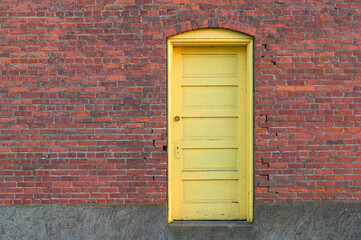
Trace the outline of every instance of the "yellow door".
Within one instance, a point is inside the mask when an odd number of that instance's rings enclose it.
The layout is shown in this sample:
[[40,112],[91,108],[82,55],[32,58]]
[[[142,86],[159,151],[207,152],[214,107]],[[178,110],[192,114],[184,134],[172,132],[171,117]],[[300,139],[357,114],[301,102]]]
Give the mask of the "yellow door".
[[171,185],[172,207],[173,220],[231,220],[247,218],[247,156],[246,130],[247,112],[246,47],[174,47],[173,58],[173,78],[171,93],[172,123],[170,148],[172,159],[171,163],[172,173]]

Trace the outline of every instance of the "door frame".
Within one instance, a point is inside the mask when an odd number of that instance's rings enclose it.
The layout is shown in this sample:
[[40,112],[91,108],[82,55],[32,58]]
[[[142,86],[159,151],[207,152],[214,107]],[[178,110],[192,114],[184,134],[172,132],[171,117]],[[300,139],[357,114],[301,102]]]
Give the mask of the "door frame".
[[247,105],[247,134],[246,132],[247,146],[246,145],[247,153],[247,165],[246,169],[247,175],[247,222],[253,222],[253,199],[254,195],[253,162],[253,80],[253,38],[247,35],[226,29],[201,29],[178,34],[167,39],[167,71],[168,75],[167,82],[167,116],[168,125],[167,130],[168,137],[167,141],[168,149],[167,153],[168,163],[168,223],[172,222],[174,219],[172,215],[172,188],[171,183],[173,180],[172,163],[175,153],[174,144],[172,140],[173,118],[174,118],[171,106],[172,97],[173,67],[173,48],[179,46],[242,46],[246,47],[246,76],[247,86],[246,90],[248,104]]

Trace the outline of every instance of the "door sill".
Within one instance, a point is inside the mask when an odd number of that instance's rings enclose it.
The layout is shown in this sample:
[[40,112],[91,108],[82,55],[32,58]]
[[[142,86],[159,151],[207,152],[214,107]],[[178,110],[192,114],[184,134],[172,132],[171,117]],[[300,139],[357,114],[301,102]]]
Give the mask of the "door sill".
[[178,220],[167,224],[172,226],[176,226],[183,227],[181,226],[188,227],[246,227],[248,226],[250,227],[254,224],[247,222],[245,219],[244,221],[238,220],[229,220],[231,221],[223,220],[211,220],[213,221],[205,220]]

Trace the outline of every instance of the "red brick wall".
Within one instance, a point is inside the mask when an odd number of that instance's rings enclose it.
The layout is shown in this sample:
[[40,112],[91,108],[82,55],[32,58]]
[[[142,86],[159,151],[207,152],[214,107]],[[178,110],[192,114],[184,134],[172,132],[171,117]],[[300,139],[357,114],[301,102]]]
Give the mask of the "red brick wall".
[[2,0],[0,7],[0,115],[0,204],[79,203],[165,203],[167,187],[166,174],[166,37],[189,30],[220,27],[239,31],[255,37],[255,113],[255,180],[256,202],[359,201],[361,197],[361,73],[361,5],[351,0],[298,0],[290,1],[176,0],[172,1],[148,0]]

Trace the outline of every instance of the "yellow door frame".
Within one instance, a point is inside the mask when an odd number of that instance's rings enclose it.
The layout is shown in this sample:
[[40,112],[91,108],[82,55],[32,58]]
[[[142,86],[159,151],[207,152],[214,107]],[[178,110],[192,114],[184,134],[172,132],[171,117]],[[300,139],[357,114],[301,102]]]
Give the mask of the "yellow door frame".
[[254,193],[253,178],[253,38],[244,34],[225,29],[200,29],[202,30],[189,31],[169,38],[167,42],[168,86],[168,158],[168,222],[172,222],[174,219],[172,213],[173,208],[172,203],[172,188],[171,183],[173,178],[172,163],[175,153],[174,144],[172,140],[173,120],[175,115],[172,111],[171,105],[172,97],[173,69],[173,53],[174,47],[181,46],[242,46],[246,47],[246,61],[247,101],[247,137],[246,135],[247,143],[247,162],[247,190],[248,194],[247,203],[247,222],[253,222],[253,197]]

